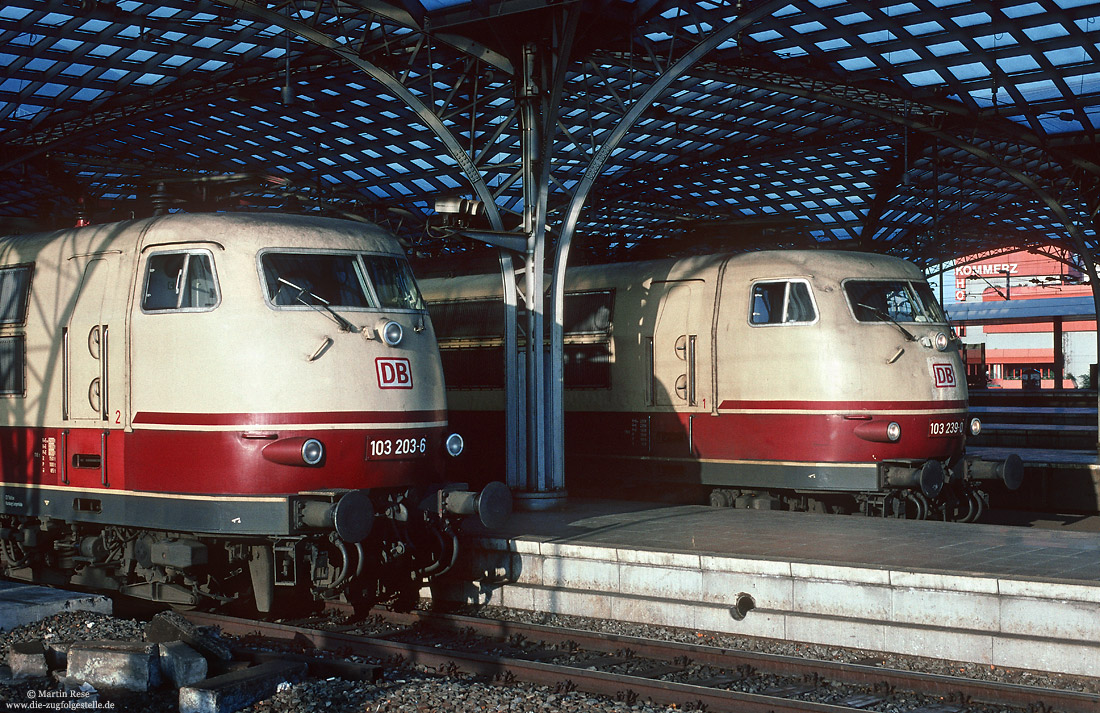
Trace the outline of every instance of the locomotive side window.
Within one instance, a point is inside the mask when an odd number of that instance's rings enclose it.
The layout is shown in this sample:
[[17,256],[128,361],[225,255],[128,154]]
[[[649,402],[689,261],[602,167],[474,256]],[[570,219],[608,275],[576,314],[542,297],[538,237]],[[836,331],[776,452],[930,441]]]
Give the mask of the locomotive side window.
[[464,390],[489,389],[503,389],[505,381],[503,357],[503,348],[499,346],[468,346],[457,348],[441,348],[440,353],[446,379],[447,389]]
[[25,325],[26,319],[33,264],[27,264],[0,268],[0,324],[11,325]]
[[478,299],[452,302],[433,302],[428,305],[438,341],[462,339],[503,339],[504,302],[499,299],[484,300]]
[[[499,298],[433,302],[428,305],[439,344],[448,390],[496,389],[504,388],[504,302]],[[611,342],[613,291],[567,292],[564,303],[563,381],[565,387],[571,389],[611,388]],[[524,313],[520,310],[521,322]]]
[[752,285],[750,323],[754,325],[803,324],[811,323],[816,320],[817,314],[808,283],[801,280],[756,282]]
[[[0,324],[18,327],[23,327],[26,323],[33,264],[0,267]],[[22,334],[0,336],[0,395],[11,396],[25,396],[26,382],[26,336]]]
[[150,255],[146,264],[142,309],[147,312],[186,311],[208,311],[217,306],[219,298],[218,288],[211,255],[205,251],[160,253]]
[[26,354],[25,335],[15,335],[0,337],[0,394],[4,395],[25,396]]
[[946,317],[927,284],[900,280],[849,280],[844,283],[844,290],[855,318],[861,322],[880,322],[884,321],[946,323]]
[[439,344],[447,388],[454,390],[497,389],[504,387],[503,323],[504,315],[504,302],[499,299],[478,299],[430,303],[428,307]]
[[564,334],[563,355],[563,380],[565,388],[576,389],[611,388],[611,334],[614,295],[613,291],[568,292],[564,298],[563,327]]

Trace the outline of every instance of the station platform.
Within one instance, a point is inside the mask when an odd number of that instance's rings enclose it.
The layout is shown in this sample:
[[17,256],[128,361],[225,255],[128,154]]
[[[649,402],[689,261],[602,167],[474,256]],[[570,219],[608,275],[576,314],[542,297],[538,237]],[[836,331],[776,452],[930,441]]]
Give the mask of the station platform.
[[1051,513],[1100,513],[1100,458],[1096,449],[1016,448],[1012,447],[968,446],[966,452],[993,461],[1002,461],[1010,454],[1018,454],[1024,462],[1024,482],[1017,492],[1002,491],[994,493],[993,507],[1002,508],[1038,510]]
[[570,499],[560,511],[517,512],[505,527],[490,533],[474,522],[463,527],[465,551],[452,576],[431,590],[437,599],[796,641],[1017,668],[1100,677],[1100,538],[1094,533],[1013,527],[630,502]]

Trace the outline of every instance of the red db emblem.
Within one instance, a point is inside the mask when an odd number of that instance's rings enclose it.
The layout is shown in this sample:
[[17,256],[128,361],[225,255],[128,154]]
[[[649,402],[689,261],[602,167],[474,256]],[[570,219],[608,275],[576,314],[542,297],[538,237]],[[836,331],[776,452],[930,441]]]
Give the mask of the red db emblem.
[[935,383],[936,387],[941,388],[951,388],[957,386],[954,368],[951,364],[936,363],[932,365]]
[[383,389],[413,389],[413,384],[410,363],[407,358],[376,358],[376,369],[379,387]]

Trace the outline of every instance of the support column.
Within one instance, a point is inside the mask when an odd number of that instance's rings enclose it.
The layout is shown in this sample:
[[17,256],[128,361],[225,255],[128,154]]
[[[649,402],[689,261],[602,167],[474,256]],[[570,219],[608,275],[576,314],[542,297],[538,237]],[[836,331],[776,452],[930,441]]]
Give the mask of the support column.
[[517,507],[529,510],[544,510],[560,505],[566,496],[563,484],[555,479],[547,458],[552,443],[546,420],[547,358],[545,339],[545,277],[546,209],[548,201],[549,166],[548,141],[555,119],[556,107],[547,106],[543,89],[548,73],[545,68],[551,63],[549,51],[537,42],[524,43],[517,81],[517,97],[521,134],[523,204],[523,231],[526,236],[526,248],[524,256],[524,288],[523,299],[527,309],[526,320],[525,379],[526,407],[526,481],[513,493]]
[[768,16],[785,5],[785,0],[763,0],[745,11],[736,19],[718,28],[668,66],[665,70],[633,103],[593,156],[581,180],[576,187],[562,221],[558,243],[554,256],[550,301],[553,328],[550,335],[550,349],[549,360],[552,386],[548,391],[549,400],[546,404],[547,421],[555,435],[550,462],[554,470],[553,481],[564,483],[564,414],[562,369],[564,346],[563,324],[565,275],[571,245],[578,220],[594,185],[611,155],[621,144],[628,132],[671,84],[704,56],[763,17]]
[[1063,343],[1063,321],[1060,317],[1054,319],[1053,326],[1054,365],[1053,369],[1054,383],[1054,388],[1057,392],[1063,389],[1063,385],[1065,366]]
[[500,249],[499,254],[504,306],[503,323],[505,425],[505,482],[513,491],[525,489],[527,481],[525,437],[526,423],[524,418],[526,401],[520,362],[518,356],[518,344],[517,323],[518,317],[516,276],[512,256],[507,249]]

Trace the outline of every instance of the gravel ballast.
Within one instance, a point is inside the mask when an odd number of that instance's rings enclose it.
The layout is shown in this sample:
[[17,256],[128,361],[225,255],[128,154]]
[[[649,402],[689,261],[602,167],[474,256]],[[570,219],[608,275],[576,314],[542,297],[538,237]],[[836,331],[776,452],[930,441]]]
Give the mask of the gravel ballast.
[[[593,713],[669,713],[684,709],[641,701],[616,701],[566,689],[522,684],[499,685],[462,675],[441,676],[420,667],[387,667],[382,680],[374,683],[336,679],[313,679],[283,686],[272,696],[243,710],[258,713],[307,713],[318,710],[327,713],[505,713],[578,712]],[[854,662],[976,679],[1006,681],[1025,685],[1100,693],[1100,679],[1007,670],[976,664],[890,655],[877,652],[720,635],[709,633],[495,608],[483,608],[475,613],[486,617],[605,632],[616,634],[845,662]],[[144,633],[144,622],[84,612],[68,612],[0,634],[0,649],[5,659],[14,642],[40,640],[47,642],[98,640],[141,641]],[[140,713],[155,713],[178,710],[175,690],[160,690],[147,694],[112,697],[104,693],[99,700],[113,704],[113,710]],[[30,691],[57,690],[57,683],[47,678],[16,681],[0,680],[0,707],[30,701]],[[903,705],[871,710],[906,710]]]

